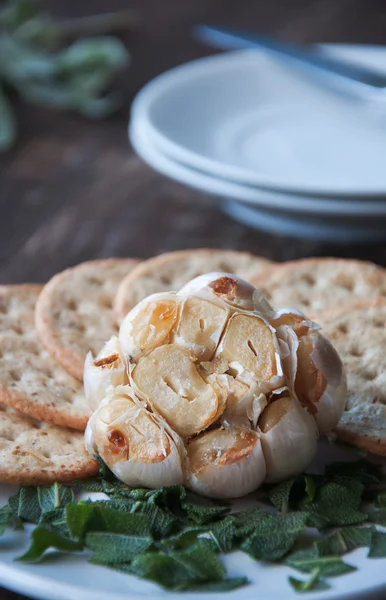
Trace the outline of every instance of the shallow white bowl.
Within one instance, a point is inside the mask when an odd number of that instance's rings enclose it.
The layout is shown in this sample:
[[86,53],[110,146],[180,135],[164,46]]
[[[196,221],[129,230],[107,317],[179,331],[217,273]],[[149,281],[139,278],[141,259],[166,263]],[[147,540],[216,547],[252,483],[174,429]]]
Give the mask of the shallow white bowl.
[[[242,51],[224,54],[195,61],[168,71],[145,86],[137,96],[132,107],[132,122],[148,126],[161,151],[170,158],[211,175],[241,183],[297,193],[341,196],[386,195],[386,103],[381,111],[373,111],[365,104],[348,100],[342,96],[313,84],[286,65],[282,65],[259,51]],[[328,46],[326,50],[344,58],[371,65],[386,74],[386,48],[363,46]]]
[[384,241],[386,234],[386,202],[378,201],[345,201],[293,195],[270,191],[227,181],[188,167],[169,158],[157,146],[146,124],[132,122],[129,131],[130,140],[137,153],[152,167],[163,174],[188,186],[222,199],[225,211],[234,218],[250,226],[280,234],[298,237],[304,237],[337,242],[361,242]]

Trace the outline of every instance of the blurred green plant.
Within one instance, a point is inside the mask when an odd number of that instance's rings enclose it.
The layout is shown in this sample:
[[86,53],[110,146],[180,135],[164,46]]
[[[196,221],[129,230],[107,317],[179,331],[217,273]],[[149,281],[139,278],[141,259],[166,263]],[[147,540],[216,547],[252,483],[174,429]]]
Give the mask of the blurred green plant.
[[92,118],[102,118],[114,112],[121,103],[121,96],[115,92],[105,93],[115,74],[129,64],[129,53],[119,39],[108,34],[129,28],[135,21],[135,14],[129,10],[111,14],[99,15],[71,20],[54,20],[48,13],[41,11],[36,0],[9,0],[0,11],[0,151],[6,151],[14,144],[17,133],[17,124],[7,91],[14,90],[24,100],[41,106],[65,110],[72,110]]

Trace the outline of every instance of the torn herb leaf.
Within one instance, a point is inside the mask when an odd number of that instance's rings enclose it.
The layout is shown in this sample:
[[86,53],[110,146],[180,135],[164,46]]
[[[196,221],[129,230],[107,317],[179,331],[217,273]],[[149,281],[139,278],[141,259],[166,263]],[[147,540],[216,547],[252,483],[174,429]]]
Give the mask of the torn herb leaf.
[[285,563],[289,566],[306,573],[312,573],[315,569],[319,569],[320,573],[319,572],[320,577],[332,577],[342,575],[356,570],[356,568],[342,561],[341,557],[333,556],[320,556],[318,549],[315,545],[310,549],[297,551],[287,557]]
[[300,580],[296,578],[289,576],[288,580],[294,590],[299,593],[304,593],[310,591],[323,591],[329,589],[330,586],[324,581],[320,580],[320,569],[316,568],[311,574],[310,578],[306,580]]
[[196,584],[202,582],[217,582],[222,581],[225,577],[226,573],[225,569],[217,556],[212,550],[208,541],[203,538],[188,548],[168,554],[160,553],[157,554],[149,553],[144,554],[134,559],[130,567],[132,572],[141,577],[155,582],[171,590],[181,591],[190,588],[191,584]]
[[207,533],[212,541],[214,542],[217,552],[224,553],[232,551],[236,546],[236,540],[238,533],[238,521],[236,517],[231,515],[223,519],[214,523],[206,528]]
[[333,555],[340,556],[357,548],[370,545],[372,531],[375,529],[372,527],[357,527],[344,527],[339,529],[329,536],[319,541],[315,542],[315,544],[318,549],[320,556],[326,556]]
[[253,534],[250,535],[241,545],[242,550],[257,560],[272,561],[276,561],[284,557],[293,547],[300,535],[304,527],[308,516],[304,513],[296,513],[273,515],[266,513],[261,513],[262,517]]
[[179,530],[181,525],[180,521],[167,509],[163,508],[151,503],[138,502],[133,505],[131,510],[132,516],[139,515],[143,518],[145,518],[153,534],[157,539],[166,537]]
[[248,584],[248,579],[245,577],[236,577],[234,578],[224,579],[220,581],[198,583],[184,586],[184,591],[196,592],[205,593],[216,593],[232,591]]
[[21,486],[16,494],[10,497],[8,503],[14,515],[27,522],[38,523],[41,516],[41,509],[38,497],[38,488],[31,486]]
[[377,531],[378,530],[373,529],[371,536],[370,547],[368,555],[369,558],[386,558],[386,533]]
[[145,537],[129,535],[125,535],[114,533],[92,532],[86,534],[85,543],[87,547],[93,551],[93,555],[90,562],[101,564],[125,563],[129,562],[139,555],[147,551],[152,546],[153,542],[152,537]]
[[316,527],[319,529],[326,527],[360,524],[367,520],[367,515],[361,509],[362,496],[364,489],[364,485],[354,480],[347,480],[343,482],[328,481],[318,489],[314,500],[312,503],[304,505],[303,510],[308,512],[308,525]]
[[105,505],[94,504],[90,503],[80,503],[76,504],[69,504],[66,508],[66,522],[73,538],[83,539],[86,533],[93,531],[98,531],[116,533],[120,533],[134,536],[145,537],[151,536],[151,531],[148,518],[144,515],[125,512],[109,508]]
[[39,505],[43,513],[49,511],[64,507],[66,504],[74,502],[74,495],[73,491],[70,487],[55,482],[49,486],[40,486],[37,488]]
[[8,526],[13,527],[13,529],[22,529],[23,526],[20,520],[13,512],[9,505],[6,505],[0,508],[0,536],[3,535]]
[[325,473],[326,477],[350,479],[363,484],[379,483],[382,478],[380,465],[379,466],[362,459],[354,462],[336,462],[326,466]]
[[43,558],[47,550],[52,548],[59,552],[65,553],[78,552],[83,549],[83,545],[63,536],[59,533],[42,525],[38,525],[31,533],[31,544],[28,550],[21,556],[15,559],[22,562],[36,562]]

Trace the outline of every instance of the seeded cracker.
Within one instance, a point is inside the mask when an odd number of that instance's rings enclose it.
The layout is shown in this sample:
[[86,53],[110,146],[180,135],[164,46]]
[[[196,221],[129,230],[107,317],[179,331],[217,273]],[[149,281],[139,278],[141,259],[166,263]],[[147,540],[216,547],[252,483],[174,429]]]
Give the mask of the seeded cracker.
[[386,299],[363,301],[343,306],[337,310],[326,314],[326,325],[323,331],[335,346],[345,364],[347,372],[349,393],[345,412],[335,431],[341,440],[376,454],[386,455]]
[[97,462],[85,451],[83,433],[40,422],[20,414],[5,406],[0,403],[0,482],[12,484],[31,485],[44,485],[55,481],[60,482],[65,482],[94,475],[98,469]]
[[235,274],[247,280],[254,274],[267,267],[270,261],[261,257],[238,251],[217,249],[192,249],[162,254],[143,262],[134,269],[124,278],[119,287],[115,301],[115,311],[119,324],[126,315],[140,300],[153,293],[179,289],[189,281],[197,276],[213,271],[221,271]]
[[41,288],[38,286],[16,285],[14,286],[0,286],[0,401],[10,407],[35,418],[61,425],[83,430],[92,411],[85,399],[81,384],[66,372],[53,360],[40,342],[34,323],[34,307]]
[[275,265],[256,275],[250,281],[265,294],[273,306],[294,307],[303,311],[323,324],[325,322],[323,312],[356,300],[386,296],[386,270],[369,262],[362,261],[328,258],[312,258]]
[[36,327],[43,343],[51,355],[69,373],[82,381],[85,356],[91,350],[95,356],[106,340],[116,332],[115,318],[112,308],[113,301],[120,282],[139,261],[133,259],[109,259],[86,262],[68,269],[54,276],[43,289],[36,306]]

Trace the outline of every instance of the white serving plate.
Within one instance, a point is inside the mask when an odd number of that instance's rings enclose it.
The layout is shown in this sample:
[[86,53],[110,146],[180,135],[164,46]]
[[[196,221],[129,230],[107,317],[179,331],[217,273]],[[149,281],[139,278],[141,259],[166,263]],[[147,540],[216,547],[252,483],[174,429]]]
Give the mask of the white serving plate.
[[[215,600],[219,598],[219,594],[175,593],[167,592],[156,585],[143,580],[95,565],[88,564],[85,556],[77,555],[57,556],[53,555],[41,563],[29,564],[14,562],[14,558],[27,549],[29,532],[9,532],[0,539],[0,585],[41,600],[162,600],[166,598],[179,598],[183,600]],[[229,576],[247,576],[251,583],[243,588],[222,595],[221,598],[232,600],[301,600],[384,600],[386,592],[386,559],[366,559],[367,549],[361,548],[345,556],[344,560],[350,564],[357,566],[358,570],[343,576],[329,579],[332,588],[327,591],[302,594],[296,594],[287,582],[288,575],[303,578],[302,574],[284,566],[268,565],[254,561],[244,554],[239,552],[227,555],[224,560]],[[358,457],[355,452],[336,447],[326,442],[320,442],[318,457],[311,471],[319,470],[324,464],[337,460],[356,460]],[[0,490],[0,505],[5,504],[11,494],[15,493],[16,487],[1,485]],[[247,505],[251,506],[250,498]]]
[[[173,160],[161,152],[152,136],[152,132],[145,123],[133,121],[130,126],[129,134],[132,145],[138,154],[156,170],[186,185],[225,200],[224,206],[227,213],[245,224],[265,230],[291,236],[346,242],[384,241],[386,234],[386,203],[380,200],[344,201],[327,198],[311,198],[275,192],[224,180],[191,168]],[[235,200],[248,204],[238,204]]]
[[[338,94],[309,82],[287,65],[283,65],[261,52],[255,50],[233,52],[194,61],[171,70],[157,77],[140,91],[132,106],[132,122],[147,125],[162,152],[170,158],[211,175],[235,182],[297,193],[342,196],[386,195],[386,99],[381,108],[373,110],[364,103],[349,100]],[[321,48],[344,59],[371,65],[386,74],[386,47],[331,45]]]

